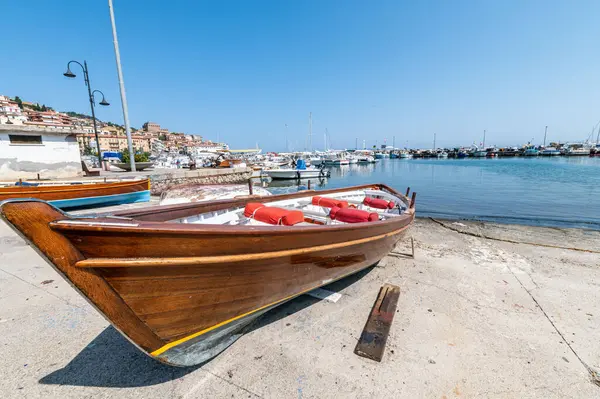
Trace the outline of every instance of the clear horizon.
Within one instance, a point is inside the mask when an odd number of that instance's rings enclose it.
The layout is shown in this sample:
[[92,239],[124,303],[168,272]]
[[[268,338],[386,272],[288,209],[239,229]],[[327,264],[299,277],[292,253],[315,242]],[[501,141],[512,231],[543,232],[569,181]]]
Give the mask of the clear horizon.
[[[395,140],[397,147],[432,147],[434,132],[439,148],[480,143],[486,128],[486,145],[542,144],[545,125],[549,126],[547,141],[585,141],[600,118],[597,96],[600,91],[600,77],[596,70],[600,58],[594,42],[600,32],[596,19],[600,11],[600,2],[543,1],[488,3],[470,1],[410,3],[387,1],[370,4],[354,1],[284,3],[268,1],[252,4],[234,1],[218,3],[145,1],[143,5],[117,0],[114,4],[132,127],[140,128],[145,121],[154,121],[169,129],[227,142],[233,148],[261,147],[266,150],[285,151],[286,139],[296,151],[304,149],[308,133],[308,113],[312,112],[314,149],[321,149],[326,128],[333,148],[351,148],[367,139],[367,148]],[[112,106],[96,108],[98,119],[123,124],[108,9],[105,0],[82,4],[71,0],[54,3],[36,0],[25,3],[10,2],[2,6],[8,16],[3,25],[13,39],[4,41],[0,94],[49,105],[58,110],[90,114],[81,71],[75,68],[76,80],[63,77],[68,60],[88,61],[92,88],[102,90]]]

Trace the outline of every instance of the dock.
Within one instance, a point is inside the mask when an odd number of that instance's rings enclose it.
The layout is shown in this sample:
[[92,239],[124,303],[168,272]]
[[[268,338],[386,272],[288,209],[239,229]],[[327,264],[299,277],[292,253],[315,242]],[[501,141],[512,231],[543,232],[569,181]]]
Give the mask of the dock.
[[[548,398],[557,397],[598,398],[600,394],[596,372],[600,371],[600,231],[577,230],[441,220],[418,219],[411,233],[414,239],[415,257],[411,258],[411,240],[402,243],[376,266],[323,288],[338,295],[335,301],[304,295],[268,312],[250,331],[222,354],[197,368],[174,368],[161,364],[138,351],[61,278],[37,253],[0,221],[0,333],[2,345],[0,390],[5,398],[28,397],[213,398],[338,398],[342,397],[447,398]],[[355,355],[354,349],[381,286],[387,283],[401,287],[398,303],[381,363]]]

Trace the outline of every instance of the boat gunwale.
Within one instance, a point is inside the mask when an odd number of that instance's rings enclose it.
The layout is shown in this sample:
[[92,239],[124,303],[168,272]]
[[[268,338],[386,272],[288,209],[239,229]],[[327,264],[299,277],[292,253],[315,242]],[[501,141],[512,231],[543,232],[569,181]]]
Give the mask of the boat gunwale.
[[[150,221],[167,221],[184,217],[180,216],[171,217],[170,213],[182,212],[192,216],[200,213],[226,209],[231,206],[244,204],[249,201],[264,203],[290,199],[306,197],[312,193],[321,195],[332,194],[350,191],[373,189],[378,189],[389,193],[396,196],[403,201],[408,208],[411,201],[407,196],[384,184],[366,184],[341,188],[325,190],[305,190],[294,193],[269,196],[246,196],[230,199],[191,203],[178,204],[158,206],[151,206],[114,212],[113,216],[128,217],[140,221],[147,218]],[[203,209],[208,207],[208,211]]]
[[[100,225],[107,217],[78,217],[77,221],[89,220],[89,224],[68,224],[56,222],[50,223],[50,227],[54,230],[78,232],[113,233],[121,233],[158,236],[167,235],[240,235],[247,236],[267,234],[315,233],[324,232],[342,232],[356,230],[372,226],[401,225],[409,225],[414,218],[415,211],[414,205],[402,214],[395,217],[371,222],[349,223],[326,225],[304,226],[251,226],[184,223],[169,221],[147,221],[134,218],[127,220],[135,224],[128,226]],[[273,202],[281,200],[305,197],[309,194],[317,191],[307,190],[296,193],[255,198],[251,197],[246,197],[239,199],[224,200],[198,204],[185,204],[167,205],[170,207],[193,209],[217,205],[221,209],[237,207],[251,201],[258,202]],[[372,185],[367,185],[327,191],[340,192],[353,191],[375,187]],[[390,193],[402,199],[406,199],[405,195],[397,193],[393,188]],[[140,208],[145,211],[149,211],[159,206]],[[130,213],[112,214],[121,218]],[[318,193],[325,194],[320,191]]]

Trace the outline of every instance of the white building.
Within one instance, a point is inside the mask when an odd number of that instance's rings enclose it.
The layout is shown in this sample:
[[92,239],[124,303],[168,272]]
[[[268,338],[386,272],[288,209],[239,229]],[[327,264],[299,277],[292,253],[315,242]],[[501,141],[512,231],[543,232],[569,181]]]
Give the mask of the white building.
[[42,178],[64,178],[82,176],[82,171],[80,154],[76,134],[81,132],[77,130],[66,130],[23,125],[5,124],[0,124],[0,181],[9,181],[21,178],[36,178],[38,174]]
[[0,95],[0,124],[10,124],[21,125],[27,121],[27,117],[22,111],[16,102],[12,101],[8,96]]

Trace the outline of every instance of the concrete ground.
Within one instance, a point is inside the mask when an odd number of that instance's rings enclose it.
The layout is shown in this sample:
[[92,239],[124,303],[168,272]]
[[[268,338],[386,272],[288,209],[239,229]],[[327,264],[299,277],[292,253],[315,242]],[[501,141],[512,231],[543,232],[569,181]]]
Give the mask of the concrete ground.
[[[0,365],[0,393],[3,398],[23,397],[216,398],[307,398],[372,397],[437,398],[600,398],[600,386],[593,384],[590,370],[600,370],[600,253],[555,247],[600,251],[600,232],[444,221],[418,220],[412,231],[416,253],[415,259],[400,255],[389,255],[377,266],[326,288],[343,294],[336,303],[304,295],[268,313],[256,326],[226,351],[201,367],[182,369],[162,365],[140,353],[87,304],[63,279],[5,225],[0,223]],[[401,295],[383,359],[380,363],[356,356],[353,350],[381,285],[387,282],[401,286]],[[400,243],[395,252],[410,252],[409,242]],[[517,244],[499,240],[525,241],[549,246]]]

